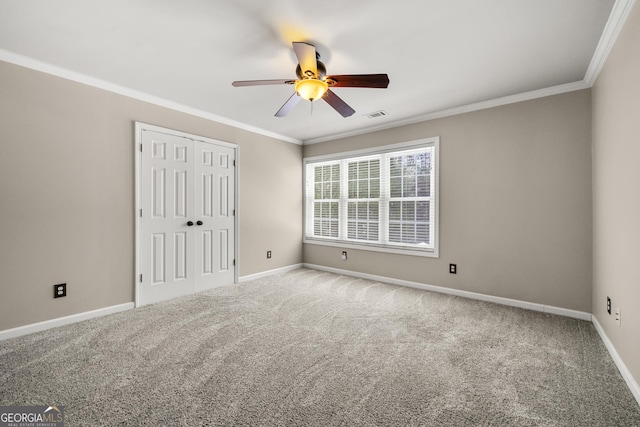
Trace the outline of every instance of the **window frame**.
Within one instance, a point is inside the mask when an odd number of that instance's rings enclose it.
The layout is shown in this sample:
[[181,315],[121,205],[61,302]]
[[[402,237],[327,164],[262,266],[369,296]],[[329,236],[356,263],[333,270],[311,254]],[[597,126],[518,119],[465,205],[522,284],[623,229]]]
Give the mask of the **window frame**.
[[[357,249],[390,253],[439,258],[439,137],[431,137],[418,140],[364,149],[304,158],[303,163],[303,243],[351,249]],[[339,217],[339,228],[338,237],[317,237],[312,235],[314,226],[313,205],[314,197],[309,197],[309,191],[314,195],[315,189],[309,189],[310,183],[307,178],[307,170],[309,165],[329,162],[346,164],[350,161],[357,160],[361,161],[370,157],[425,148],[433,147],[432,161],[433,175],[433,190],[434,194],[430,196],[434,205],[431,210],[433,230],[430,236],[433,240],[433,247],[424,248],[410,245],[378,243],[342,239],[341,236],[347,236],[348,195],[344,198],[340,194]],[[348,173],[342,173],[340,179],[348,192]],[[389,224],[388,211],[386,211],[387,218],[382,217],[386,214],[382,211],[378,224]],[[387,233],[382,226],[378,230],[379,234]],[[380,189],[389,183],[383,183],[381,175]]]

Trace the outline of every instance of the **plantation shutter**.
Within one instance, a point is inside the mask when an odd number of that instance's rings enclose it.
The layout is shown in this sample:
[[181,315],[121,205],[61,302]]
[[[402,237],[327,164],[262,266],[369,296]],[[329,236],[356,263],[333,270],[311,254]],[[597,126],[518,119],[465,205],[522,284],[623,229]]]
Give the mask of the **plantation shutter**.
[[389,205],[388,242],[392,243],[429,246],[431,242],[430,220],[433,214],[432,210],[433,206],[432,197],[433,193],[432,166],[432,149],[425,149],[418,152],[388,155],[388,175],[386,179],[389,184]]
[[431,143],[400,150],[390,150],[372,154],[314,162],[305,162],[306,191],[305,214],[305,241],[331,241],[342,244],[403,250],[416,250],[436,252],[436,181],[435,177],[436,157],[436,144]]
[[347,239],[379,242],[379,217],[381,192],[380,191],[380,158],[351,161],[347,162],[348,175],[347,218]]

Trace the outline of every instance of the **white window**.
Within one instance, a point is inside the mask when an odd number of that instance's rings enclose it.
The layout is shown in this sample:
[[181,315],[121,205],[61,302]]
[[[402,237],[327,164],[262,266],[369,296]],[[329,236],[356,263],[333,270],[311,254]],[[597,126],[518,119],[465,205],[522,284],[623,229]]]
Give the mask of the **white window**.
[[304,159],[304,167],[306,187],[304,243],[317,244],[438,257],[438,137],[424,140],[372,149]]

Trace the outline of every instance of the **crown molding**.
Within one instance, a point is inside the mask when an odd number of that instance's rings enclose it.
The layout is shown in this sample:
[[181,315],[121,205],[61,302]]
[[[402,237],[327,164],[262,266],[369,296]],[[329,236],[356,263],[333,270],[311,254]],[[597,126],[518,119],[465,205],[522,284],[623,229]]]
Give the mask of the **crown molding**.
[[283,141],[301,145],[301,140],[272,132],[221,116],[171,101],[152,95],[73,71],[8,51],[0,49],[0,61],[3,61],[83,84],[115,93],[134,99],[170,109],[237,128]]
[[624,24],[636,0],[616,0],[602,34],[593,56],[585,75],[584,80],[589,86],[593,86]]
[[550,96],[589,88],[590,87],[584,80],[575,82],[541,89],[484,101],[466,105],[433,112],[393,122],[386,123],[381,125],[327,136],[303,141],[303,145],[308,145],[323,142],[364,134],[432,120],[496,107]]
[[636,0],[616,0],[585,75],[584,80],[461,106],[446,109],[366,128],[304,140],[294,138],[269,131],[221,116],[194,108],[69,70],[31,58],[0,49],[0,60],[119,94],[135,99],[153,104],[265,136],[300,145],[307,145],[345,138],[417,123],[515,103],[589,88],[593,86]]

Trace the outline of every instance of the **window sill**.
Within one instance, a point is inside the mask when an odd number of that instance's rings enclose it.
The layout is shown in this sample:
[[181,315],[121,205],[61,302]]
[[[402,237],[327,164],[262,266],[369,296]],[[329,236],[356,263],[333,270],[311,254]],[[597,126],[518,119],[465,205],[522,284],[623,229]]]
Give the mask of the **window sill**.
[[394,254],[398,254],[414,256],[435,258],[439,258],[438,249],[424,249],[388,246],[368,244],[359,243],[341,240],[334,240],[336,241],[304,238],[302,243],[308,244],[333,247],[347,249],[363,250],[387,253]]

